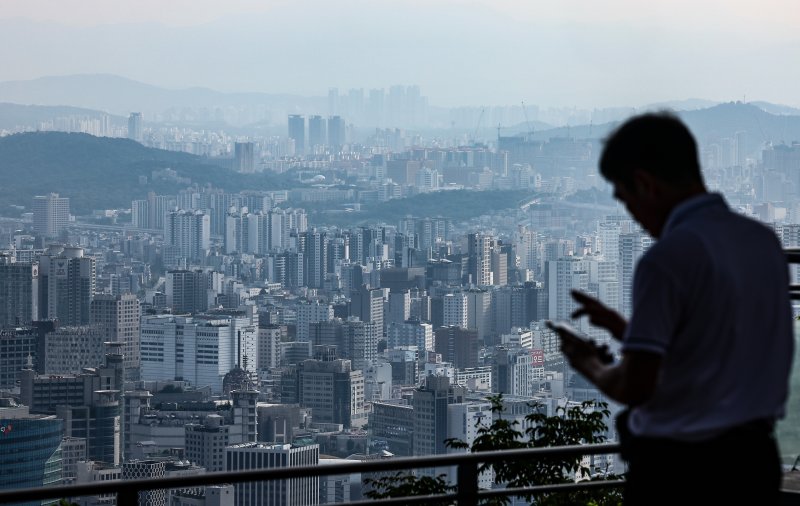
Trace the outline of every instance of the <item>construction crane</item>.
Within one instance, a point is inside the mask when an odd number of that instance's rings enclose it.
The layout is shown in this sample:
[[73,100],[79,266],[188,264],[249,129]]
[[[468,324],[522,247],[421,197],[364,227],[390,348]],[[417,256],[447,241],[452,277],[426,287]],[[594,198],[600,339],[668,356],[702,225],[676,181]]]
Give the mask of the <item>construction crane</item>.
[[485,107],[482,107],[481,110],[476,126],[472,134],[472,144],[475,144],[479,129],[481,125],[484,115],[485,111]]
[[526,140],[528,140],[533,136],[534,132],[534,130],[529,120],[526,107],[524,101],[524,99],[521,103],[523,112],[526,122],[528,129]]

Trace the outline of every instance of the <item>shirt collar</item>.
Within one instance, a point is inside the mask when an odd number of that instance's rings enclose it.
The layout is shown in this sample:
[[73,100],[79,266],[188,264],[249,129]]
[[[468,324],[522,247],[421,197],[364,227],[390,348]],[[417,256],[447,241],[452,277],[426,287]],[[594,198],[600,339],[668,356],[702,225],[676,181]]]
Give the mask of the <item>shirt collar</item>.
[[728,207],[722,195],[718,193],[704,193],[685,200],[679,204],[672,210],[662,231],[662,236],[668,233],[679,224],[687,219],[698,210],[709,207],[722,208],[727,209]]

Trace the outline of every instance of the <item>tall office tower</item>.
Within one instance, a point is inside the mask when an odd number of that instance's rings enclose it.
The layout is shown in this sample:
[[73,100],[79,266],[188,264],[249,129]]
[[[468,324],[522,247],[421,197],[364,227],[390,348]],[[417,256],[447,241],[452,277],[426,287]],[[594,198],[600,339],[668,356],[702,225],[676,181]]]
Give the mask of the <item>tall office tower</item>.
[[51,193],[44,196],[35,196],[32,203],[33,217],[33,226],[34,232],[47,238],[56,238],[68,226],[70,214],[70,205],[69,198],[64,197],[60,197],[58,193]]
[[368,95],[368,99],[366,109],[366,117],[367,123],[365,126],[377,128],[382,128],[385,126],[384,119],[384,89],[371,89]]
[[344,342],[340,349],[342,350],[341,357],[350,359],[353,370],[365,371],[376,362],[379,337],[383,335],[383,328],[378,326],[375,322],[364,322],[355,317],[350,317],[347,321],[343,323],[343,330]]
[[508,255],[501,251],[499,247],[496,246],[492,248],[490,259],[491,259],[492,284],[498,286],[508,285]]
[[200,262],[205,259],[206,253],[210,246],[210,217],[201,211],[174,211],[168,213],[165,218],[165,245],[174,247],[178,257],[195,262]]
[[224,448],[232,444],[242,443],[243,441],[232,438],[231,430],[233,426],[225,423],[223,416],[215,414],[206,415],[202,424],[198,423],[193,423],[185,425],[185,446],[187,459],[204,468],[209,472],[225,471]]
[[491,293],[485,289],[475,288],[463,292],[466,297],[467,305],[467,321],[465,328],[476,330],[479,339],[483,341],[487,338],[491,330],[492,318]]
[[400,292],[390,292],[388,300],[388,310],[385,322],[387,326],[392,323],[402,323],[409,319],[410,317],[411,300],[409,291],[404,291]]
[[327,249],[328,239],[326,233],[313,230],[300,233],[301,238],[304,238],[305,243],[304,250],[304,272],[306,279],[305,285],[311,288],[322,288],[327,274]]
[[288,137],[294,141],[295,145],[295,156],[302,156],[306,153],[305,132],[305,118],[301,115],[289,115],[288,120]]
[[[480,434],[479,429],[483,426],[490,425],[493,415],[491,403],[483,401],[479,402],[472,402],[451,403],[447,407],[447,430],[448,438],[455,438],[471,446]],[[480,473],[478,477],[478,485],[480,489],[491,489],[493,485],[494,474],[490,468]],[[455,483],[456,477],[454,472],[448,473],[451,483]],[[466,449],[451,451],[456,452],[470,452]]]
[[555,320],[563,320],[571,318],[572,312],[578,307],[570,293],[573,288],[582,291],[588,291],[589,276],[582,259],[574,257],[565,257],[558,260],[547,261],[545,267],[545,277],[548,294],[548,318]]
[[396,403],[399,401],[390,401],[386,402],[373,402],[368,425],[368,442],[371,447],[381,447],[398,457],[408,457],[413,456],[413,442],[414,412],[412,406]]
[[474,233],[468,235],[468,247],[469,263],[468,272],[471,279],[471,283],[479,286],[492,285],[491,255],[492,237]]
[[296,330],[296,340],[301,341],[309,341],[309,324],[316,322],[322,322],[332,320],[334,316],[333,305],[321,303],[318,301],[303,303],[296,305],[296,315],[297,319]]
[[530,270],[537,274],[539,267],[538,239],[537,234],[524,226],[520,226],[514,240],[520,261],[520,268]]
[[141,424],[151,409],[150,401],[153,396],[148,390],[130,390],[123,393],[123,397],[121,435],[121,460],[128,460],[134,454],[135,448],[139,441],[139,436],[133,432],[133,427]]
[[362,321],[375,323],[381,335],[383,335],[384,329],[384,291],[381,289],[369,289],[366,285],[362,285],[352,294],[350,306],[350,314],[357,317]]
[[260,323],[258,330],[258,363],[260,371],[266,371],[280,366],[280,344],[286,332],[286,327],[281,325],[264,323]]
[[95,367],[103,362],[105,354],[109,351],[104,343],[107,339],[104,333],[99,327],[87,325],[88,326],[60,326],[45,334],[40,350],[45,352],[38,357],[43,365],[44,374],[58,375],[79,374],[84,368]]
[[166,303],[174,314],[192,314],[205,311],[210,307],[209,301],[216,293],[209,278],[213,277],[215,273],[209,273],[199,270],[171,270],[166,273]]
[[328,118],[327,126],[328,134],[328,143],[333,151],[336,152],[341,151],[346,142],[346,127],[344,119],[340,116],[332,116]]
[[0,439],[0,474],[3,478],[0,482],[0,490],[23,489],[62,485],[62,439],[64,435],[64,421],[50,416],[30,414],[29,406],[16,406],[6,401],[0,408],[0,419],[3,429]]
[[38,346],[40,339],[36,328],[26,327],[0,329],[0,365],[0,389],[9,391],[17,388],[20,371],[25,368],[31,368],[34,361],[40,361]]
[[495,347],[492,359],[492,392],[502,393],[507,395],[530,396],[534,395],[536,389],[532,382],[534,371],[531,350],[517,346],[504,346]]
[[123,360],[121,355],[107,354],[105,365],[84,370],[80,375],[38,376],[32,369],[24,369],[20,374],[20,398],[22,403],[30,407],[31,412],[55,415],[64,421],[64,435],[68,437],[78,437],[86,439],[88,459],[115,465],[120,461],[120,406],[119,395],[123,382]]
[[94,296],[96,279],[95,261],[94,257],[86,257],[82,248],[69,247],[65,248],[52,248],[39,257],[39,302],[40,312],[49,319],[57,319],[61,325],[79,325],[88,324],[90,320],[90,306]]
[[255,173],[255,166],[254,143],[250,142],[236,142],[234,146],[234,162],[235,170],[241,173]]
[[[448,423],[448,405],[463,402],[465,391],[463,387],[452,385],[446,376],[426,376],[423,385],[414,391],[412,401],[414,421],[413,455],[418,456],[441,454],[448,453],[444,442],[448,437],[447,431]],[[432,470],[428,470],[425,474],[429,474]]]
[[[225,469],[228,473],[260,469],[285,468],[319,465],[319,446],[315,444],[297,447],[290,444],[244,443],[224,448],[226,465]],[[306,477],[281,480],[268,480],[235,484],[235,506],[260,506],[269,504],[271,506],[306,506],[319,504],[319,477]]]
[[90,320],[93,325],[100,327],[109,342],[122,343],[126,379],[137,380],[140,364],[140,322],[141,310],[139,301],[135,294],[128,293],[117,295],[97,295],[92,302],[90,308]]
[[259,392],[254,390],[235,390],[230,392],[232,403],[232,420],[233,432],[240,435],[241,441],[245,443],[257,441],[257,412],[256,408]]
[[629,316],[632,311],[632,290],[634,278],[635,267],[641,257],[653,242],[652,238],[647,234],[643,232],[632,232],[634,233],[621,234],[619,240],[619,270],[620,274],[619,278],[621,291],[620,296],[621,307],[623,316]]
[[128,139],[130,139],[140,143],[143,141],[142,113],[138,112],[133,112],[129,114],[128,125]]
[[394,348],[410,346],[415,346],[420,350],[434,350],[434,344],[433,331],[430,323],[426,323],[416,320],[411,320],[400,323],[390,323],[387,328],[387,342],[388,348]]
[[443,298],[443,326],[455,326],[463,328],[467,328],[468,322],[468,310],[467,297],[464,293],[447,294]]
[[38,303],[39,299],[38,291],[39,287],[39,266],[35,263],[16,262],[14,256],[0,254],[0,328],[24,325],[39,319]]
[[327,131],[326,124],[322,116],[316,115],[309,116],[308,127],[309,151],[314,154],[321,151],[324,147],[328,145],[327,138]]
[[478,367],[479,363],[479,357],[480,343],[477,335],[477,331],[454,326],[438,327],[434,332],[435,351],[442,355],[443,361],[451,363],[456,368],[461,369]]

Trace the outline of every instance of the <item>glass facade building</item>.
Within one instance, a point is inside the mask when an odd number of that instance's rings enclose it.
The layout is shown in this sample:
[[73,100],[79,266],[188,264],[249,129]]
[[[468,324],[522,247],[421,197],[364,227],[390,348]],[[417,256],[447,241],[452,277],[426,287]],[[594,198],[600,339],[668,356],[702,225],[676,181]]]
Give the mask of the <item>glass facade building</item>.
[[60,485],[62,478],[62,465],[61,442],[64,430],[62,420],[51,418],[42,419],[28,418],[14,419],[0,418],[0,489],[16,489]]

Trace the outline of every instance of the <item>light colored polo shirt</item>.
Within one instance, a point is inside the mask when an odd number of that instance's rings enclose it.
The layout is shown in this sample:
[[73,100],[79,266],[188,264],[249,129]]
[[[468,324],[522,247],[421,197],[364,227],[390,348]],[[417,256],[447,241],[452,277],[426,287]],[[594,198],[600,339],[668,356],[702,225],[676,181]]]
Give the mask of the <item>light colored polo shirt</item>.
[[788,383],[794,350],[791,307],[788,292],[789,277],[786,259],[776,235],[762,224],[731,211],[720,195],[711,193],[687,199],[673,210],[659,239],[641,258],[634,275],[632,315],[624,338],[623,351],[645,351],[662,355],[662,365],[655,392],[647,402],[634,408],[629,419],[630,430],[637,435],[699,441],[717,434],[728,428],[754,419],[783,417],[788,393]]

